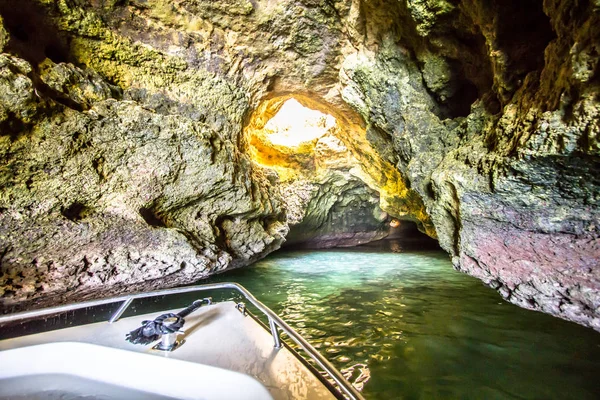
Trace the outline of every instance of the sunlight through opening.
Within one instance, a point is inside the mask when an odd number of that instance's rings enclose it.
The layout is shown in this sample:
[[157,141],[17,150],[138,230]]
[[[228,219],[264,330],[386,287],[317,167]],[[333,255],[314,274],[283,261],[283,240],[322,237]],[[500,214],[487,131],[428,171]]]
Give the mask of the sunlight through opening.
[[266,139],[275,145],[290,147],[297,147],[303,143],[312,141],[321,137],[336,126],[336,121],[333,116],[305,107],[294,99],[288,99],[281,107],[274,117],[269,120],[265,125]]

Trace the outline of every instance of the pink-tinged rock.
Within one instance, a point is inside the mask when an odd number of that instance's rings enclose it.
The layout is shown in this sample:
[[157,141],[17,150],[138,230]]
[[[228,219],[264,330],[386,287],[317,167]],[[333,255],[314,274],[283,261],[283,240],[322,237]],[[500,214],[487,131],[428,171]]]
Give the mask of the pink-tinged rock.
[[463,227],[461,239],[460,265],[459,269],[481,279],[490,286],[498,290],[505,299],[522,307],[546,312],[600,330],[600,269],[598,263],[600,259],[600,238],[591,234],[579,236],[565,233],[545,233],[523,230],[509,224],[481,218],[476,224],[467,222]]

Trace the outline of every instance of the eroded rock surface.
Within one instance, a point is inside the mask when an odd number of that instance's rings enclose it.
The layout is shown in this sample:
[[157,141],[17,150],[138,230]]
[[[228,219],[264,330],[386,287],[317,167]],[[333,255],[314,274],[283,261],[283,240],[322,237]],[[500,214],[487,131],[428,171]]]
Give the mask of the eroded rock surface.
[[[348,58],[342,70],[346,87],[342,94],[361,114],[370,125],[388,133],[387,143],[395,149],[396,164],[422,198],[435,227],[441,245],[452,255],[455,267],[480,278],[508,300],[524,307],[543,311],[600,329],[599,206],[598,88],[597,61],[592,61],[589,54],[597,54],[598,32],[598,8],[591,4],[581,5],[567,16],[567,5],[547,2],[544,9],[532,2],[510,5],[504,10],[478,2],[463,2],[460,6],[434,7],[435,2],[408,2],[406,11],[400,6],[396,12],[403,17],[407,10],[417,24],[412,45],[424,79],[420,82],[414,60],[384,42],[377,53]],[[456,62],[460,64],[458,79],[468,78],[478,90],[479,96],[467,118],[455,117],[457,108],[444,105],[455,91],[450,66]],[[490,55],[474,51],[463,59],[464,43],[455,42],[456,36],[478,38]],[[429,52],[435,52],[445,62],[431,68]],[[464,32],[464,20],[470,21],[482,32]],[[436,81],[431,69],[451,78]],[[513,8],[521,11],[515,20],[506,13]],[[424,85],[432,92],[437,104],[432,104]],[[481,70],[476,78],[472,65],[480,65]]]
[[[380,201],[378,193],[367,186],[362,180],[348,172],[333,170],[325,175],[319,181],[302,184],[302,189],[307,185],[315,190],[310,193],[309,200],[304,208],[302,219],[296,224],[290,223],[290,231],[286,239],[286,245],[307,248],[320,248],[356,246],[385,238],[390,232],[388,215],[379,208]],[[290,189],[283,191],[292,199],[296,194]]]
[[[32,72],[22,60],[0,55],[3,94],[10,96],[12,108],[4,111],[5,130],[0,142],[3,160],[0,222],[2,226],[2,298],[5,306],[30,298],[40,297],[46,303],[92,295],[117,293],[135,285],[135,290],[188,283],[224,269],[247,264],[280,246],[288,230],[280,202],[269,182],[231,142],[206,124],[185,116],[154,112],[135,102],[110,97],[115,90],[91,72],[85,72],[70,64],[44,64],[40,79],[61,98],[43,100],[28,75]],[[60,103],[79,105],[78,109],[62,107]]]
[[[38,300],[48,304],[88,296],[186,283],[216,271],[248,264],[280,246],[292,225],[289,240],[335,242],[357,232],[385,232],[385,217],[413,221],[451,255],[455,267],[480,278],[511,302],[600,329],[600,203],[599,80],[600,6],[594,1],[524,1],[370,0],[336,1],[288,0],[279,2],[174,0],[87,1],[5,0],[0,9],[0,152],[1,276],[3,306]],[[277,168],[256,165],[250,144],[252,130],[270,119],[269,100],[292,98],[335,117],[341,129],[331,134],[357,163],[307,177],[298,171],[294,184]],[[304,168],[317,158],[298,152],[277,160]]]
[[[339,137],[343,136],[344,128],[334,117],[305,107],[295,99],[275,98],[261,105],[253,115],[246,129],[248,141],[248,152],[256,163],[277,176],[282,197],[287,213],[287,221],[290,228],[285,245],[306,248],[321,248],[354,246],[385,238],[390,232],[389,222],[391,218],[380,207],[380,192],[368,186],[370,182],[361,164]],[[289,124],[294,119],[294,126]],[[271,118],[266,121],[265,115]]]

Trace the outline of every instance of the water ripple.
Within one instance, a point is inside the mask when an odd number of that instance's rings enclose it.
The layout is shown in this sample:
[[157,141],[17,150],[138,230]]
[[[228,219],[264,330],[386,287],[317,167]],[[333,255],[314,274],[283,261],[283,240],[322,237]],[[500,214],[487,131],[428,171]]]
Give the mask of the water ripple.
[[453,270],[447,256],[442,252],[391,253],[351,250],[334,250],[314,252],[292,252],[275,254],[249,268],[222,275],[211,280],[237,281],[249,289],[253,294],[276,312],[337,366],[352,383],[370,399],[578,399],[597,399],[600,387],[600,335],[594,331],[539,313],[524,310],[502,301],[496,293],[475,279]]

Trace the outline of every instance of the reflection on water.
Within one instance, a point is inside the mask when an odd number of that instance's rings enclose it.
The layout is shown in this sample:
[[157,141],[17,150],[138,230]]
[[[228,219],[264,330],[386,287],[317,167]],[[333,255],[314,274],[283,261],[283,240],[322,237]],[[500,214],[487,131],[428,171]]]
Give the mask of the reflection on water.
[[446,254],[437,251],[398,253],[369,250],[285,251],[275,254],[249,268],[215,277],[209,281],[236,281],[243,285],[306,338],[353,381],[369,399],[599,399],[600,393],[600,334],[589,329],[539,313],[524,310],[501,300],[497,293],[473,278],[453,270]]

